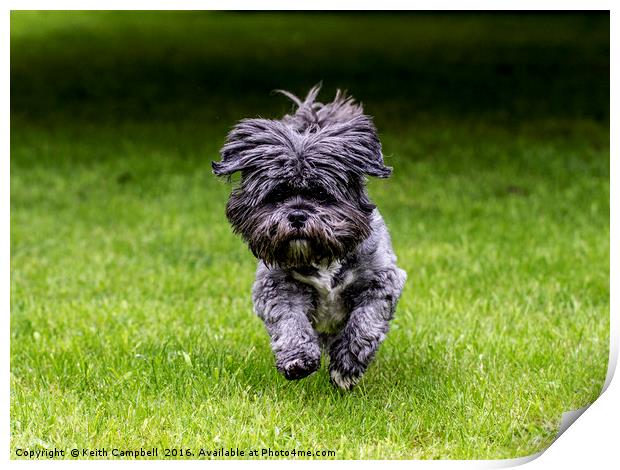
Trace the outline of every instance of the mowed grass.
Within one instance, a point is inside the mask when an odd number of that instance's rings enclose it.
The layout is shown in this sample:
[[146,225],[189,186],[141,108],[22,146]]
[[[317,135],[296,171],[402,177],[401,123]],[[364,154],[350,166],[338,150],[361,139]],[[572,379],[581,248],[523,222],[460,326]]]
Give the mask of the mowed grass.
[[[11,456],[17,448],[161,448],[209,448],[335,450],[337,458],[513,458],[541,451],[554,439],[563,412],[594,402],[600,392],[607,369],[609,334],[609,213],[608,16],[338,15],[186,13],[22,13],[12,13],[11,236]],[[250,294],[256,261],[230,229],[223,213],[230,186],[212,176],[210,167],[232,123],[245,116],[277,116],[291,109],[283,98],[268,95],[276,87],[300,93],[323,78],[325,100],[340,85],[361,99],[379,127],[387,162],[395,168],[393,179],[370,182],[370,191],[390,229],[400,265],[410,274],[389,335],[361,384],[348,394],[331,387],[325,367],[307,379],[290,383],[276,372],[264,327],[252,311]]]

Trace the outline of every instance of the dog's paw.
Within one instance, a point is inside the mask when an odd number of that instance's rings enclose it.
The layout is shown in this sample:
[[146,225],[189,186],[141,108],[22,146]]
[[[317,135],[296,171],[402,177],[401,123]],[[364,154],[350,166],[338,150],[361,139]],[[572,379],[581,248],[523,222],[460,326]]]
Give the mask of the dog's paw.
[[330,368],[330,380],[333,385],[341,389],[346,391],[350,390],[358,383],[362,376],[361,374],[356,374],[344,373],[339,370],[335,368]]
[[320,368],[320,351],[317,346],[316,348],[311,348],[309,351],[299,352],[285,359],[277,361],[277,369],[289,380],[297,380],[306,377],[316,371]]
[[287,380],[296,380],[301,379],[306,377],[314,372],[319,369],[320,361],[306,361],[302,359],[296,359],[284,365],[281,370]]

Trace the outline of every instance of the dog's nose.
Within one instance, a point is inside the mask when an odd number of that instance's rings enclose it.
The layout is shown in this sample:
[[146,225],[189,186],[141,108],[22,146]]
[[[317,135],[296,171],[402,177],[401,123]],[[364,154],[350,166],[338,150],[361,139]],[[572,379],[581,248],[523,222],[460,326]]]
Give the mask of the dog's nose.
[[304,211],[298,210],[294,210],[288,214],[288,219],[292,227],[298,229],[303,227],[307,219],[307,215]]

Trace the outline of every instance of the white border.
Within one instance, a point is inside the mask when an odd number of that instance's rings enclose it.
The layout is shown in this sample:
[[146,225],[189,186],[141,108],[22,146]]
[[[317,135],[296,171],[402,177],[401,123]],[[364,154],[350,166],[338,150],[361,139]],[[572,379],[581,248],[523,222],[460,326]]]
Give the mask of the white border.
[[[529,462],[528,466],[534,468],[560,467],[565,468],[582,468],[588,464],[607,469],[612,461],[618,463],[617,418],[620,414],[620,387],[617,379],[611,382],[617,361],[619,332],[618,273],[618,190],[611,184],[611,335],[610,364],[604,393],[582,416],[545,451],[539,455],[519,459],[491,461],[386,461],[386,464],[404,467],[416,466],[486,468],[509,467]],[[465,5],[468,10],[611,10],[611,76],[618,78],[618,32],[620,14],[612,1],[538,0],[507,0],[500,2],[474,0],[465,2],[461,1],[424,0],[411,3],[401,1],[385,0],[379,4],[363,0],[331,1],[323,0],[307,1],[274,0],[259,2],[232,0],[227,2],[221,1],[105,1],[94,0],[90,2],[62,1],[8,1],[9,9],[106,9],[215,10],[233,10],[256,9],[279,10],[303,9],[308,10],[350,9],[369,10],[389,9],[444,10],[462,10]],[[102,467],[110,462],[122,466],[166,466],[168,461],[32,461],[10,460],[9,385],[9,351],[10,325],[9,317],[10,233],[10,185],[10,133],[9,112],[0,114],[5,153],[0,162],[0,264],[0,298],[5,341],[0,341],[2,374],[1,410],[2,430],[1,438],[6,444],[4,457],[9,465],[17,467],[47,465]],[[1,25],[4,40],[0,42],[0,60],[4,67],[2,94],[5,112],[9,108],[10,92],[9,82],[10,64],[10,10],[5,10]],[[613,136],[620,135],[617,122],[618,96],[611,87],[611,182],[618,182],[617,145]],[[298,466],[346,466],[367,467],[378,464],[373,461],[293,461]],[[196,461],[172,461],[174,465],[194,466],[215,465],[222,468],[236,467],[241,462],[233,461],[202,462]],[[268,468],[290,466],[290,461],[255,461],[248,462],[254,466]]]

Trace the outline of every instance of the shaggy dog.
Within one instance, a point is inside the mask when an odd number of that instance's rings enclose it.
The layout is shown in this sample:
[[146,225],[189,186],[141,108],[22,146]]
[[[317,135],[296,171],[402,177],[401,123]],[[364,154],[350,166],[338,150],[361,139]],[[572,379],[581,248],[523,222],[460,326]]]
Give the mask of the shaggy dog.
[[392,170],[384,165],[380,142],[373,122],[351,98],[338,91],[333,101],[325,104],[315,101],[320,87],[315,86],[303,101],[290,93],[280,91],[298,105],[296,111],[280,120],[244,119],[234,127],[221,151],[221,162],[213,162],[213,172],[219,176],[241,172],[240,184],[232,190],[225,212],[235,232],[241,235],[259,261],[253,291],[253,300],[256,313],[263,321],[269,334],[277,368],[288,379],[301,379],[319,369],[322,349],[329,354],[329,369],[331,382],[342,389],[350,389],[360,380],[386,335],[406,278],[406,273],[397,266],[386,225],[366,192],[366,176],[387,178]]

